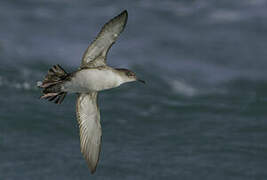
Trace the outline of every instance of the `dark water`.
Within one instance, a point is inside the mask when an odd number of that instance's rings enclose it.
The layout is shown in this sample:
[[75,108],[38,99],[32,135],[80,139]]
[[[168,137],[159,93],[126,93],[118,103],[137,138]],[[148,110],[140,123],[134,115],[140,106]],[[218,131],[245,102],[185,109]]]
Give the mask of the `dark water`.
[[[191,0],[177,1],[171,0],[113,1],[103,0],[99,1],[29,0],[0,0],[0,161],[0,180],[81,179],[177,179],[190,180],[209,179],[258,180],[267,178],[267,79],[266,75],[267,63],[267,0],[226,0],[219,2],[208,0]],[[61,106],[37,99],[41,94],[34,84],[44,76],[51,65],[59,63],[68,71],[73,71],[79,66],[82,53],[104,23],[124,9],[128,9],[129,15],[128,25],[122,35],[109,53],[108,62],[111,66],[128,68],[147,81],[146,85],[132,83],[101,93],[100,102],[102,117],[103,143],[99,165],[95,174],[91,175],[80,152],[78,130],[75,115],[75,95],[69,95]]]

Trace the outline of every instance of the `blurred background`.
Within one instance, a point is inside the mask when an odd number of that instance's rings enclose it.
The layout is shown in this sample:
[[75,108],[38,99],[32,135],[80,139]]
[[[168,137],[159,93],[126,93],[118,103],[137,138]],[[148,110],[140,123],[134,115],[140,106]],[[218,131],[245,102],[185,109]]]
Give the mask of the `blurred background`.
[[[132,180],[141,179],[226,180],[237,180],[266,179],[267,175],[267,79],[266,75],[267,63],[267,0],[226,0],[222,1],[204,0],[141,0],[137,1],[123,0],[80,0],[76,1],[54,0],[0,0],[0,179],[6,180],[107,179],[123,179]],[[42,79],[52,65],[59,64],[69,72],[76,70],[80,63],[83,52],[94,38],[104,23],[125,9],[129,12],[128,25],[109,53],[107,62],[110,66],[130,69],[147,82],[146,86],[140,83],[129,83],[118,88],[102,92],[99,99],[102,117],[101,121],[103,130],[102,149],[99,165],[95,174],[91,175],[80,152],[78,127],[75,112],[76,95],[68,95],[62,105],[57,105],[38,99],[41,94],[35,83]]]

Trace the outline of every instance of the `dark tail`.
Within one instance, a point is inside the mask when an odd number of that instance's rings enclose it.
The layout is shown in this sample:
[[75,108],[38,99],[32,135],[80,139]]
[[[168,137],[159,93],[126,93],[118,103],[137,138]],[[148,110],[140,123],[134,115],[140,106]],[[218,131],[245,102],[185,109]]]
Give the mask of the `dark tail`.
[[39,98],[44,99],[48,99],[49,101],[53,101],[57,104],[61,104],[65,97],[67,93],[61,91],[61,87],[64,80],[65,80],[70,76],[65,71],[60,65],[54,65],[53,67],[49,69],[48,74],[47,74],[42,82],[38,82],[37,85],[39,87],[43,89],[43,95]]

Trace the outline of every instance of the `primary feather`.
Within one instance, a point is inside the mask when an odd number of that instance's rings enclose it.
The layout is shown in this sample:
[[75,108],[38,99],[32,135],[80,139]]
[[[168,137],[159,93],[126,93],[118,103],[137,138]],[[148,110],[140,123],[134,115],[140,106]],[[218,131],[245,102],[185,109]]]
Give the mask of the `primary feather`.
[[87,162],[88,166],[90,169],[92,173],[94,173],[99,159],[100,148],[101,144],[101,136],[102,134],[100,120],[100,115],[99,110],[97,104],[97,92],[93,92],[95,93],[80,94],[77,100],[76,113],[77,111],[77,118],[80,130],[80,143],[81,151],[83,155]]
[[83,55],[81,67],[96,67],[101,66],[106,64],[106,56],[110,48],[115,42],[120,34],[124,29],[125,26],[127,22],[128,14],[126,10],[125,10],[117,16],[116,17],[112,19],[104,25],[94,41],[91,43]]

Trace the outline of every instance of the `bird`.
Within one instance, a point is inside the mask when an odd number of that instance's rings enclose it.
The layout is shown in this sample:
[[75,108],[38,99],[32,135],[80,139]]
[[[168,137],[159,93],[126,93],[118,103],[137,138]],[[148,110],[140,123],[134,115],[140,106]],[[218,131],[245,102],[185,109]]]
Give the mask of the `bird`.
[[117,87],[125,83],[139,81],[143,83],[146,82],[138,78],[134,72],[124,68],[112,68],[106,64],[107,56],[110,48],[116,41],[118,37],[124,29],[126,25],[128,17],[128,13],[126,9],[109,21],[103,26],[93,42],[87,48],[83,55],[81,64],[77,71],[68,74],[59,64],[53,66],[49,69],[47,74],[42,81],[37,81],[37,86],[42,89],[42,94],[41,99],[46,99],[57,104],[61,104],[68,93],[75,93],[78,95],[76,105],[76,114],[79,127],[80,145],[81,152],[85,159],[92,174],[96,171],[97,164],[98,164],[101,146],[101,141],[102,133],[100,121],[100,111],[98,105],[98,93],[101,91]]

